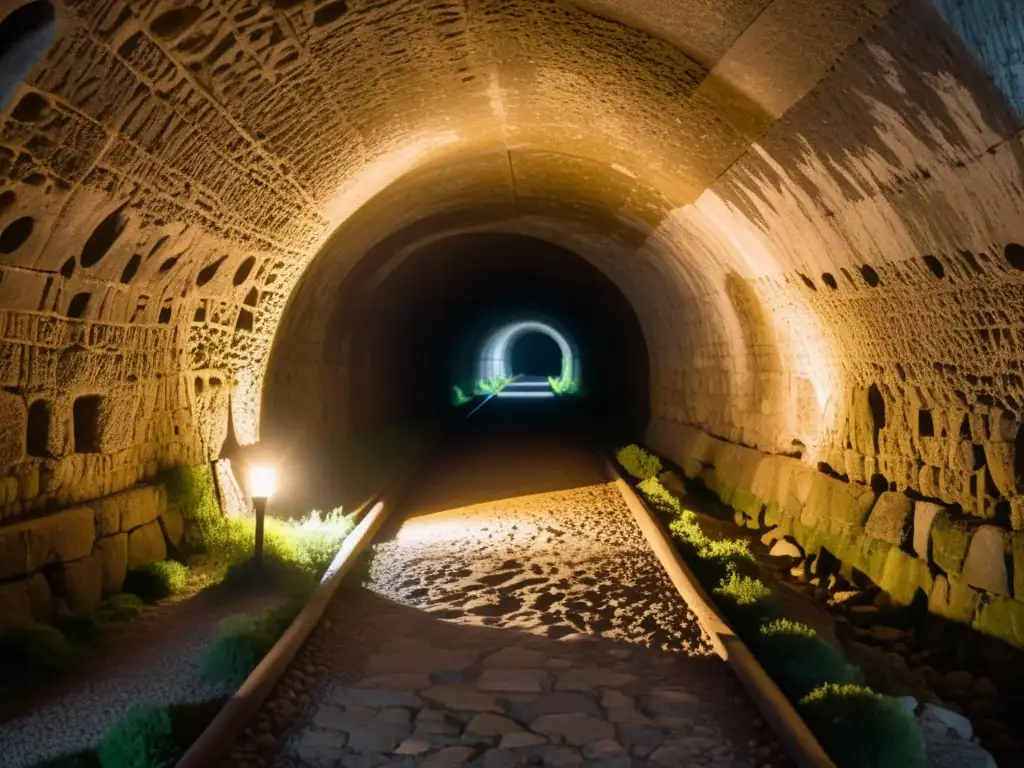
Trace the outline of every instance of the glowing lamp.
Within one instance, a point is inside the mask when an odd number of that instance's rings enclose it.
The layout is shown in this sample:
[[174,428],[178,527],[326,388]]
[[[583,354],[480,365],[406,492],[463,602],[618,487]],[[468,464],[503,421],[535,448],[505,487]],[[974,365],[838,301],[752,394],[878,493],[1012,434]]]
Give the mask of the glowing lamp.
[[267,466],[257,466],[250,468],[249,477],[250,493],[253,499],[268,499],[272,496],[276,489],[277,483],[277,472],[275,468]]
[[249,490],[253,500],[255,515],[255,531],[254,560],[257,568],[262,568],[264,535],[264,524],[267,502],[276,489],[277,481],[277,472],[275,468],[263,465],[254,465],[249,471]]

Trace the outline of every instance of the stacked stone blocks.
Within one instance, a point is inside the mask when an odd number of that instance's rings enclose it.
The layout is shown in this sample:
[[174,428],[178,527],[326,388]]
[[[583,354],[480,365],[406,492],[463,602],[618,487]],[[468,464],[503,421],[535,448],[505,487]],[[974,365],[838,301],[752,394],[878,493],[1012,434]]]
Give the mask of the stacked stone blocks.
[[60,611],[84,616],[93,611],[103,599],[120,591],[128,569],[167,558],[169,549],[180,545],[183,533],[183,519],[180,511],[168,505],[164,486],[146,484],[92,501],[86,506],[71,507],[46,516],[0,526],[0,629],[33,622],[47,621]]
[[769,454],[712,437],[698,428],[658,419],[649,428],[647,438],[653,449],[678,464],[689,479],[700,479],[734,510],[738,524],[757,529],[771,528],[797,542],[808,554],[818,556],[824,550],[840,561],[843,575],[863,574],[889,594],[896,605],[926,601],[930,611],[1024,649],[1024,525],[1015,517],[1011,531],[991,521],[966,515],[957,508],[888,491],[877,493],[862,483],[843,481],[809,466],[797,458]]

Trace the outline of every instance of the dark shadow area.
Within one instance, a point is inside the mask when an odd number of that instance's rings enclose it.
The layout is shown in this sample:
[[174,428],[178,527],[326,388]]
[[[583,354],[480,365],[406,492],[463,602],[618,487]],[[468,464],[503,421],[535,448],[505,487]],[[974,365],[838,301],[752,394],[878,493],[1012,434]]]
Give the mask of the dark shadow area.
[[538,333],[528,333],[515,342],[511,351],[512,371],[514,375],[519,375],[535,377],[559,377],[561,370],[561,353],[556,343],[548,336]]

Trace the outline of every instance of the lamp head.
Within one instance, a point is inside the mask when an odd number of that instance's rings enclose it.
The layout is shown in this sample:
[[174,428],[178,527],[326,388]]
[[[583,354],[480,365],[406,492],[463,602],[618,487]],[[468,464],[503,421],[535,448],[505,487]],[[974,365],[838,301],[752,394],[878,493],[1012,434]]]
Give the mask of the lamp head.
[[275,468],[267,465],[255,465],[249,469],[249,485],[250,495],[255,499],[268,499],[272,496],[276,489],[277,483],[277,472]]

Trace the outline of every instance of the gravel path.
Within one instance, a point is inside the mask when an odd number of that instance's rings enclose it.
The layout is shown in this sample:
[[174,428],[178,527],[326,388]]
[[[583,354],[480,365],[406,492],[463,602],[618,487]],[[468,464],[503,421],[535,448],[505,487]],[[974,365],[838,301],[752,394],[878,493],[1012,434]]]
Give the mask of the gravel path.
[[726,665],[717,657],[640,534],[621,496],[602,476],[597,458],[574,444],[511,438],[464,442],[420,483],[375,546],[366,588],[345,589],[328,609],[328,614],[232,753],[232,766],[515,766],[781,766],[789,764]]
[[231,686],[206,683],[198,678],[198,665],[203,652],[215,636],[219,620],[230,613],[257,611],[267,606],[269,598],[250,596],[223,597],[201,594],[191,598],[147,609],[124,628],[112,630],[95,650],[91,650],[73,674],[42,689],[26,700],[13,702],[5,708],[0,727],[0,768],[21,768],[48,759],[95,746],[109,728],[136,704],[198,702],[230,694]]

